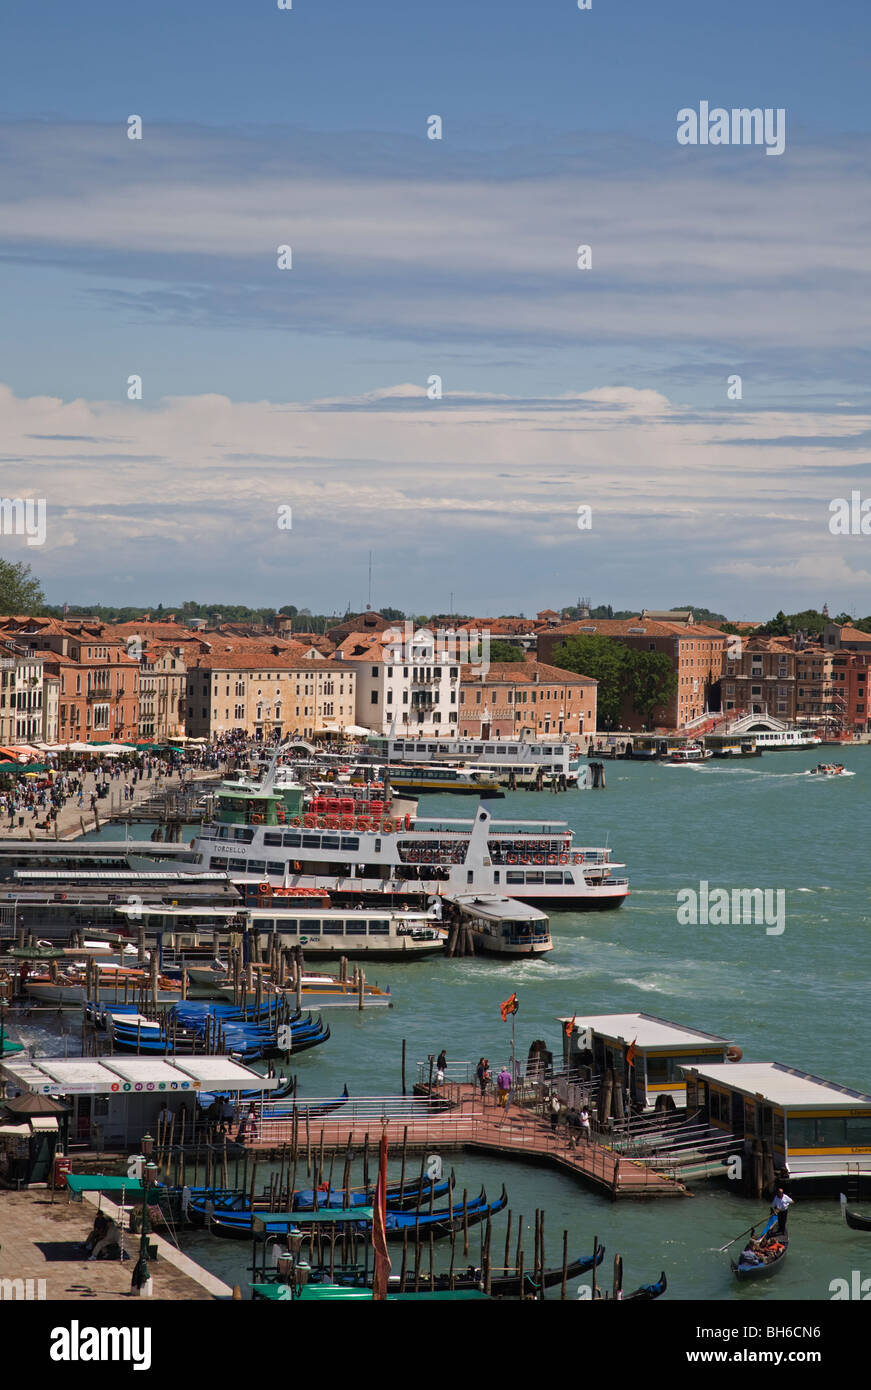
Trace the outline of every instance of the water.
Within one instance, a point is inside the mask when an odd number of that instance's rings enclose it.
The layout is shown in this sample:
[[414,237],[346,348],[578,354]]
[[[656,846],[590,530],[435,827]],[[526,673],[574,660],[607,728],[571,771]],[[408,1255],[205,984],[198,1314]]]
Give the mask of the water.
[[[370,968],[371,982],[392,987],[393,1009],[330,1010],[331,1041],[294,1061],[302,1095],[373,1094],[398,1094],[402,1039],[407,1039],[409,1085],[416,1077],[415,1063],[445,1047],[450,1061],[489,1058],[494,1069],[510,1056],[510,1024],[501,1023],[498,1004],[516,990],[520,1006],[516,1019],[518,1056],[538,1037],[561,1054],[559,1015],[643,1011],[734,1039],[748,1060],[777,1060],[867,1092],[871,1035],[867,982],[871,973],[871,893],[864,861],[871,751],[855,747],[837,755],[854,776],[828,779],[806,775],[820,756],[812,751],[770,754],[735,765],[715,760],[699,767],[619,762],[606,764],[606,792],[515,793],[489,806],[496,818],[565,818],[583,845],[610,844],[627,867],[633,894],[620,911],[553,915],[554,950],[547,958],[521,962],[434,959]],[[594,1233],[609,1247],[602,1279],[616,1251],[624,1256],[626,1288],[652,1281],[666,1268],[671,1298],[827,1300],[829,1281],[868,1267],[868,1237],[845,1228],[835,1197],[799,1198],[789,1220],[793,1248],[776,1280],[738,1286],[728,1272],[728,1254],[713,1253],[766,1210],[720,1187],[698,1184],[695,1198],[611,1203],[555,1172],[510,1161],[454,1155],[458,1186],[498,1196],[504,1179],[515,1216],[546,1209],[548,1262],[561,1262],[562,1229],[568,1228],[570,1256],[591,1250]],[[679,926],[676,893],[702,881],[713,887],[784,890],[786,930],[775,936],[760,926]],[[184,1237],[185,1249],[230,1282],[246,1286],[250,1246],[199,1235]],[[468,799],[439,796],[421,801],[422,814],[470,815]],[[505,1215],[494,1224],[493,1250],[502,1249]],[[137,838],[147,838],[150,827],[138,826]]]

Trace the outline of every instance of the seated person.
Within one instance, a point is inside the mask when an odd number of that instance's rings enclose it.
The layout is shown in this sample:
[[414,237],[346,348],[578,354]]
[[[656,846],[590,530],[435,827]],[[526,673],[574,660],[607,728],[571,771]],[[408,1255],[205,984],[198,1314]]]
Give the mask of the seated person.
[[119,1258],[121,1253],[120,1238],[120,1231],[113,1218],[106,1218],[106,1229],[103,1235],[94,1245],[89,1259],[92,1261],[99,1258]]
[[740,1259],[740,1263],[746,1265],[756,1265],[765,1262],[763,1256],[759,1251],[757,1241],[751,1240],[742,1252]]
[[84,1243],[84,1248],[90,1256],[94,1247],[105,1235],[108,1223],[107,1217],[102,1211],[98,1211],[95,1217],[92,1229]]

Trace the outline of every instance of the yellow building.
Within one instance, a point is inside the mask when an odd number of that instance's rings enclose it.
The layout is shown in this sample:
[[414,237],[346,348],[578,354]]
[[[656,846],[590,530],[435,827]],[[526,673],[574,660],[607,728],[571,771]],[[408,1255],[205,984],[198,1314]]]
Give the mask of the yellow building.
[[264,737],[295,735],[309,738],[329,728],[341,728],[355,723],[356,673],[353,665],[318,657],[235,650],[201,656],[187,674],[187,735],[194,737],[216,737],[235,729],[243,729],[249,734]]

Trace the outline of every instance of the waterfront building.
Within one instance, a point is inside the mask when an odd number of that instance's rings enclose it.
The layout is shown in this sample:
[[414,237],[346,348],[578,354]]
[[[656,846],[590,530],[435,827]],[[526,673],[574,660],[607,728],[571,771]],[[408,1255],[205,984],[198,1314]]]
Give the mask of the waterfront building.
[[738,1062],[723,1064],[685,1064],[687,1107],[701,1110],[711,1125],[750,1145],[758,1141],[767,1146],[776,1168],[788,1170],[792,1181],[843,1177],[871,1173],[871,1096],[776,1062]]
[[745,714],[770,715],[786,724],[796,720],[796,671],[797,649],[795,640],[791,637],[755,636],[732,645],[727,652],[721,683],[721,701],[724,714],[732,718]]
[[[614,1084],[646,1110],[687,1106],[687,1083],[684,1069],[693,1064],[724,1064],[732,1044],[731,1040],[639,1012],[623,1014],[589,1016],[581,1013],[561,1018],[564,1065],[568,1070],[582,1074],[587,1069],[593,1077],[602,1077],[613,1072]],[[627,1061],[631,1047],[634,1051],[631,1069]]]
[[237,728],[261,739],[292,735],[310,738],[328,729],[354,724],[357,669],[353,664],[296,654],[290,649],[296,644],[282,644],[271,650],[258,643],[200,655],[187,672],[187,732],[189,736],[213,738]]
[[41,655],[30,651],[23,645],[14,640],[2,640],[0,644],[0,743],[4,746],[44,739],[44,662]]
[[[139,698],[139,663],[128,655],[125,644],[101,621],[84,618],[61,620],[39,617],[10,617],[0,620],[0,634],[42,662],[43,671],[59,679],[57,741],[105,742],[110,741],[135,741],[138,736]],[[33,736],[43,738],[42,706],[40,702],[39,728]]]
[[596,728],[597,680],[531,659],[527,662],[495,662],[487,668],[466,665],[461,668],[459,703],[459,736],[485,739],[532,737],[542,738],[595,734]]
[[626,620],[608,619],[586,619],[568,622],[539,631],[537,642],[538,661],[554,662],[556,649],[571,636],[602,636],[639,651],[662,652],[670,658],[677,680],[675,694],[667,703],[655,709],[649,721],[634,708],[630,693],[626,694],[618,719],[619,728],[640,732],[648,721],[655,727],[682,728],[702,718],[717,699],[728,637],[725,633],[701,623],[664,621],[638,617]]
[[357,668],[355,723],[378,734],[453,738],[457,736],[460,686],[459,645],[454,634],[417,630],[409,624],[389,627],[376,633],[350,633],[337,648],[335,655]]
[[147,646],[142,649],[140,664],[140,702],[139,735],[141,740],[160,742],[185,734],[187,703],[187,667],[180,648],[175,650],[160,646]]

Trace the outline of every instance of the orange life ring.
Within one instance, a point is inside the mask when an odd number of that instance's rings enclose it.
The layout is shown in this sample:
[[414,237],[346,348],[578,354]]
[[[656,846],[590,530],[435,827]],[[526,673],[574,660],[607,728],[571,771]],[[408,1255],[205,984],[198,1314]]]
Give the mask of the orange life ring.
[[538,865],[544,864],[545,860],[543,855],[535,855],[533,862]]
[[570,862],[570,856],[564,853],[559,856],[559,864],[566,864]]
[[272,886],[269,882],[265,881],[258,884],[258,891],[261,895],[268,896],[272,895]]
[[384,818],[382,825],[383,832],[389,834],[394,832],[394,821],[390,818]]
[[516,864],[518,861],[518,857],[512,853],[507,856],[507,864]]
[[526,864],[528,865],[531,861],[529,856],[522,856],[520,860],[521,864]]
[[558,863],[558,855],[552,854],[547,856],[547,863],[552,865]]
[[299,827],[301,824],[301,820],[298,816],[293,818],[290,822],[292,826]]
[[252,815],[251,819],[251,823],[255,824],[259,824],[263,823],[263,815]]

